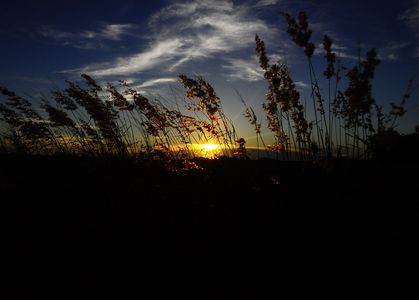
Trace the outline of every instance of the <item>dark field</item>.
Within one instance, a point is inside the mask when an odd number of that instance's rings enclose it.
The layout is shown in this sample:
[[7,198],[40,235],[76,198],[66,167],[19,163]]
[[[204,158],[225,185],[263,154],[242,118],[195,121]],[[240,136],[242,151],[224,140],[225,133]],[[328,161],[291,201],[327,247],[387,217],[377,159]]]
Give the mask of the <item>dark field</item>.
[[327,162],[288,162],[265,159],[255,161],[223,158],[217,160],[195,159],[203,169],[184,172],[170,172],[157,162],[142,163],[127,159],[27,156],[9,155],[1,157],[1,196],[5,254],[11,270],[8,277],[13,284],[16,295],[44,294],[56,289],[60,295],[77,295],[91,290],[93,294],[125,291],[154,282],[172,281],[183,277],[203,283],[202,276],[209,276],[218,282],[233,277],[247,279],[272,274],[285,274],[292,276],[303,270],[314,272],[320,268],[325,269],[345,270],[366,258],[376,271],[388,267],[391,261],[388,257],[383,265],[380,256],[393,247],[412,250],[417,238],[419,177],[417,163],[380,161],[335,160]]

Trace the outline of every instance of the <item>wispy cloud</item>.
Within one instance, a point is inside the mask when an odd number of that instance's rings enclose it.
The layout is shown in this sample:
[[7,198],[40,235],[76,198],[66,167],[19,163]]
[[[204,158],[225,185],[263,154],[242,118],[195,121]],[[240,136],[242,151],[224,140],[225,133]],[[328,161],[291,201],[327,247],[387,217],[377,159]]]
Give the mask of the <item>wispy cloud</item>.
[[257,1],[255,5],[257,7],[271,6],[276,5],[281,1],[278,0],[259,0],[261,1]]
[[[153,93],[153,89],[151,88],[158,87],[159,91],[162,87],[169,85],[167,84],[178,82],[178,78],[176,77],[170,77],[152,78],[145,81],[140,80],[139,78],[133,78],[127,78],[123,80],[132,88],[143,94],[148,94]],[[131,99],[130,97],[127,98]]]
[[[400,52],[411,44],[411,42],[401,41],[403,42],[390,41],[386,41],[385,45],[381,47],[377,47],[378,51],[378,56],[380,60],[391,61],[398,61],[400,58]],[[356,55],[351,53],[356,53],[359,51],[355,47],[349,48],[343,45],[342,40],[337,43],[332,43],[332,49],[336,56],[341,59],[357,60],[360,58]],[[325,55],[325,51],[322,44],[318,44],[316,49],[315,54],[321,55]],[[372,47],[369,45],[360,45],[362,52],[363,53]]]
[[223,65],[223,68],[229,71],[226,75],[229,78],[233,80],[256,81],[263,79],[263,72],[259,66],[256,59],[252,60],[247,60],[241,59],[233,58],[227,60],[227,64]]
[[[258,61],[256,55],[244,59],[242,58],[225,58],[226,63],[222,65],[223,69],[228,70],[224,76],[232,80],[239,80],[251,82],[260,80],[264,78],[264,72],[261,68]],[[268,55],[269,61],[272,64],[278,63],[284,61],[284,57],[280,55],[276,54]]]
[[[335,52],[336,57],[341,59],[358,60],[358,57],[349,53],[348,51],[348,47],[338,44],[334,42],[332,45],[332,50],[334,54]],[[315,49],[315,54],[320,55],[325,55],[326,51],[324,49],[323,44],[318,44],[316,50]]]
[[121,40],[121,38],[125,35],[131,34],[131,30],[136,27],[131,24],[109,24],[99,33],[99,37],[110,40]]
[[296,87],[300,88],[301,89],[309,89],[310,87],[310,85],[309,84],[302,81],[298,81],[294,82]]
[[138,86],[140,89],[154,86],[164,84],[175,82],[179,81],[178,80],[177,78],[158,78],[156,79],[152,79],[144,82]]
[[108,63],[96,64],[73,70],[69,72],[84,73],[88,73],[94,76],[100,77],[107,76],[130,75],[151,69],[160,64],[173,60],[174,57],[178,57],[184,43],[178,38],[169,39],[153,44],[144,51],[128,57],[121,57],[112,62]]
[[[158,70],[167,74],[174,72],[187,63],[201,61],[208,58],[221,59],[227,58],[229,54],[247,48],[254,43],[254,35],[258,33],[272,36],[276,32],[267,23],[255,14],[254,5],[248,3],[236,5],[233,1],[196,0],[194,1],[170,4],[159,11],[150,18],[149,25],[151,34],[148,46],[140,51],[125,57],[120,57],[111,62],[89,65],[72,71],[81,71],[89,73],[95,76],[101,76],[122,75],[129,76],[139,72],[150,70]],[[227,61],[227,65],[231,66],[232,61]],[[246,70],[246,65],[241,68]]]
[[415,31],[416,35],[419,35],[419,1],[416,1],[415,5],[409,9],[405,11],[402,15],[399,16],[399,19],[405,21],[408,26]]
[[411,45],[411,42],[390,42],[385,46],[380,48],[379,51],[379,58],[383,60],[392,61],[397,61],[401,58],[399,52],[410,45]]
[[[416,0],[414,5],[409,9],[399,16],[399,19],[405,22],[408,27],[414,36],[414,37],[419,44],[419,0]],[[418,46],[416,51],[415,56],[419,57],[419,46]]]
[[122,36],[130,35],[135,26],[131,24],[107,24],[96,30],[86,30],[78,32],[70,32],[61,30],[51,26],[42,26],[38,33],[45,38],[54,40],[65,46],[69,46],[77,48],[88,49],[93,49],[103,47],[105,41],[119,41],[124,37]]
[[272,55],[268,55],[269,62],[272,64],[282,62],[284,62],[284,57],[283,55],[275,54],[270,54]]

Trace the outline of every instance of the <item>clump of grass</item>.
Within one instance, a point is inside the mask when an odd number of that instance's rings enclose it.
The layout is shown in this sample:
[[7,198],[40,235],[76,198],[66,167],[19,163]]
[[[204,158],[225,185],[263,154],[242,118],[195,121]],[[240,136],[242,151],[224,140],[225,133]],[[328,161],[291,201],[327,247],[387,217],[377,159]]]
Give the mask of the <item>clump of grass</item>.
[[[281,15],[285,18],[287,26],[287,32],[295,44],[302,48],[308,64],[314,117],[314,121],[307,121],[305,112],[306,108],[300,102],[300,95],[296,90],[287,65],[282,62],[270,65],[267,55],[264,41],[256,34],[256,51],[259,59],[259,63],[264,72],[264,76],[268,83],[268,90],[266,101],[263,105],[268,121],[268,128],[274,134],[275,142],[271,148],[277,151],[287,152],[292,149],[296,149],[299,153],[310,153],[312,158],[321,157],[330,158],[334,155],[341,156],[344,148],[346,156],[357,157],[369,157],[371,140],[377,133],[395,129],[397,118],[405,113],[404,107],[413,90],[411,81],[399,105],[393,104],[390,112],[386,115],[372,96],[372,83],[376,69],[380,62],[376,48],[370,49],[366,54],[366,59],[359,60],[358,64],[347,70],[346,74],[348,85],[345,89],[339,89],[342,69],[336,55],[333,50],[333,42],[328,35],[324,35],[323,42],[324,57],[326,61],[326,67],[323,74],[327,81],[327,98],[323,95],[312,59],[315,52],[315,45],[311,40],[312,34],[306,13],[302,11],[295,17],[283,11]],[[377,118],[376,127],[373,121],[373,117]],[[325,99],[328,99],[327,106]]]
[[17,95],[13,92],[3,87],[0,87],[0,92],[6,99],[5,103],[0,103],[0,119],[6,126],[5,132],[2,133],[3,141],[3,145],[14,148],[16,152],[25,153],[35,153],[44,149],[48,149],[54,146],[60,148],[60,144],[56,140],[55,136],[40,114],[33,108],[30,101]]
[[[327,125],[325,118],[324,99],[321,94],[315,70],[312,59],[315,49],[315,45],[311,41],[312,32],[309,26],[308,18],[306,13],[302,11],[298,15],[296,19],[288,13],[285,12],[281,13],[285,18],[288,26],[287,31],[295,44],[304,49],[304,53],[307,59],[309,68],[311,91],[311,95],[313,103],[314,112],[318,144],[319,142],[323,148],[327,147],[327,142],[325,145],[325,141],[329,140]],[[319,112],[321,116],[317,116]]]
[[[267,56],[264,42],[256,34],[256,48],[259,58],[259,64],[264,71],[264,76],[269,85],[267,97],[263,107],[267,115],[268,127],[274,134],[275,138],[273,149],[277,151],[300,150],[307,147],[310,142],[310,126],[304,115],[304,108],[300,101],[300,95],[296,88],[286,64],[282,63],[270,65]],[[290,144],[290,138],[292,142],[292,147]]]
[[265,150],[267,148],[262,135],[261,132],[261,123],[258,119],[255,112],[251,106],[247,104],[239,92],[236,89],[236,92],[245,109],[244,110],[243,114],[244,116],[253,127],[256,137],[256,142],[258,158],[260,158],[260,142],[261,142]]
[[368,133],[370,134],[375,131],[372,122],[372,109],[375,101],[371,94],[372,87],[371,82],[374,77],[375,68],[381,62],[377,57],[377,51],[374,48],[367,52],[367,59],[361,62],[360,66],[355,66],[346,73],[350,84],[344,92],[345,97],[342,103],[344,104],[342,112],[346,122],[345,123],[346,127],[353,132],[353,156],[355,156],[355,148],[358,152],[357,155],[359,156],[360,147],[359,145],[359,141],[364,141],[367,137]]
[[233,124],[224,113],[220,99],[216,94],[212,86],[202,77],[198,77],[196,80],[189,78],[185,75],[180,75],[179,78],[186,90],[186,97],[189,101],[187,103],[187,108],[192,111],[202,113],[203,117],[201,120],[199,127],[205,141],[208,142],[212,140],[223,146],[222,150],[224,155],[232,155],[234,152],[236,138],[236,132]]
[[176,109],[170,109],[157,99],[151,100],[121,80],[118,86],[108,83],[102,86],[87,74],[82,74],[82,82],[68,82],[65,89],[52,92],[50,98],[41,100],[41,105],[37,106],[32,102],[19,96],[5,88],[1,88],[0,93],[7,99],[0,105],[1,137],[1,147],[4,152],[18,152],[32,154],[50,154],[63,153],[90,156],[134,156],[144,159],[158,159],[167,164],[170,169],[171,165],[179,167],[177,161],[183,161],[188,165],[187,160],[198,155],[191,145],[213,142],[219,144],[223,155],[244,157],[245,148],[243,140],[238,139],[233,125],[222,110],[221,101],[210,84],[203,78],[192,79],[180,74],[179,79],[185,88],[186,94],[185,100],[186,108],[193,116]]

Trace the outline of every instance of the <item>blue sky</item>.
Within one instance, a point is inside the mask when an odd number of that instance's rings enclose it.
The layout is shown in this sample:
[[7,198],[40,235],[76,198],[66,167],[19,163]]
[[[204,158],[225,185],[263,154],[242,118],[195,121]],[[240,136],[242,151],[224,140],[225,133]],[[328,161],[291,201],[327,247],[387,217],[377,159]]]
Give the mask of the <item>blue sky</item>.
[[[285,21],[278,15],[278,11],[285,10],[295,14],[302,9],[308,13],[315,44],[319,45],[325,32],[331,36],[335,44],[334,48],[344,66],[352,66],[357,60],[357,50],[360,45],[364,52],[371,47],[377,47],[382,63],[378,66],[373,93],[377,102],[388,108],[390,102],[397,102],[403,93],[408,80],[416,77],[415,86],[419,84],[419,0],[380,1],[284,0],[219,1],[213,0],[177,1],[154,0],[150,1],[22,1],[17,0],[4,2],[0,11],[0,36],[2,43],[0,50],[0,84],[27,94],[47,93],[55,85],[62,85],[65,79],[76,80],[82,72],[102,81],[127,80],[144,93],[170,95],[168,91],[179,87],[176,78],[181,72],[190,76],[202,75],[212,83],[223,102],[227,114],[236,121],[243,136],[251,128],[241,116],[242,107],[234,90],[238,90],[245,100],[263,117],[261,108],[266,92],[266,84],[256,58],[254,39],[256,33],[265,41],[271,61],[281,60],[287,62],[303,98],[309,102],[308,75],[307,63],[300,49],[293,45],[285,30]],[[417,88],[407,107],[408,113],[398,127],[401,132],[411,132],[419,122],[419,93]],[[322,53],[318,49],[313,59],[321,75],[325,66]]]

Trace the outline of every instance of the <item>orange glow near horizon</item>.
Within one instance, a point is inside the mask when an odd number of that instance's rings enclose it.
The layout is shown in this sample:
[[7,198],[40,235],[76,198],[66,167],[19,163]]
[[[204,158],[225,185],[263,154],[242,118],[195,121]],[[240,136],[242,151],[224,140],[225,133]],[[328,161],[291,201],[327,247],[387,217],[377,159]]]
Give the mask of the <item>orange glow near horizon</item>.
[[221,145],[210,143],[206,144],[200,144],[198,145],[202,156],[208,158],[214,158],[219,154],[220,146]]
[[218,148],[219,148],[219,145],[218,144],[214,144],[210,143],[211,144],[201,144],[201,149],[205,150],[206,151],[213,151]]

